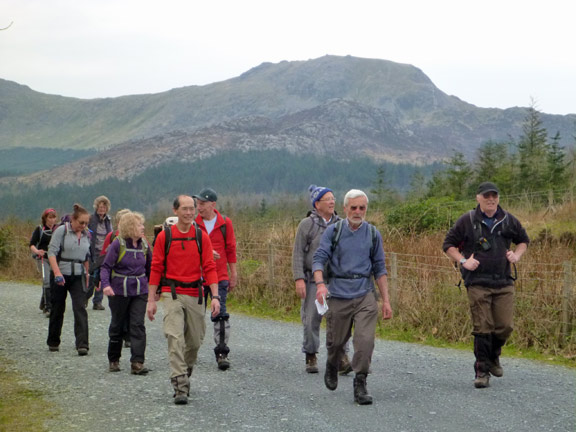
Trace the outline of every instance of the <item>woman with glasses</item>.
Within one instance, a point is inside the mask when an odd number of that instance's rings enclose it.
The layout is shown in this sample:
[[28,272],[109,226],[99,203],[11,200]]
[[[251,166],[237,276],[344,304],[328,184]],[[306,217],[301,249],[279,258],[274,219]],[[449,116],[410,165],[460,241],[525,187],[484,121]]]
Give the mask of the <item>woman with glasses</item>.
[[89,344],[88,335],[88,317],[85,305],[86,291],[89,275],[88,270],[90,254],[90,236],[87,227],[90,217],[88,211],[76,203],[69,222],[66,222],[54,231],[48,249],[48,257],[52,271],[52,305],[47,342],[50,352],[59,351],[61,333],[68,291],[71,297],[74,316],[74,322],[75,346],[79,356],[88,355]]

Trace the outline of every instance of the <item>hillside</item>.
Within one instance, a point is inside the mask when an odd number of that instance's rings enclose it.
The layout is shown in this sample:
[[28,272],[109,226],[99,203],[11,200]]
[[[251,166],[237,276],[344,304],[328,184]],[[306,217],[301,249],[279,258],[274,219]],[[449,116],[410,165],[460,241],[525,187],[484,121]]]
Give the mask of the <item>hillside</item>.
[[[264,63],[235,78],[204,86],[190,86],[156,94],[103,99],[85,100],[42,94],[16,83],[0,80],[0,149],[23,147],[97,149],[100,153],[58,168],[58,173],[45,172],[23,180],[27,183],[75,179],[92,182],[111,176],[129,178],[155,165],[172,160],[197,160],[226,151],[283,149],[293,153],[328,154],[346,160],[353,156],[368,156],[376,160],[422,164],[447,158],[456,149],[470,156],[479,146],[490,140],[502,141],[519,136],[526,111],[520,107],[505,110],[478,108],[438,89],[425,74],[416,67],[382,60],[326,56],[313,60],[296,62]],[[543,125],[552,134],[560,132],[563,145],[571,145],[576,115],[563,116],[542,114]]]

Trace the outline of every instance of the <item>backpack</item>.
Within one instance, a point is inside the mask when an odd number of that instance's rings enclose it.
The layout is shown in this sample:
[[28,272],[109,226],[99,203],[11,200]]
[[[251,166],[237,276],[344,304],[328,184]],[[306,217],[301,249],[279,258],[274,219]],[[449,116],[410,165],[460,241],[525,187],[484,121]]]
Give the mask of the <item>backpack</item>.
[[142,249],[127,248],[126,239],[119,236],[117,238],[120,246],[119,250],[119,254],[116,263],[120,263],[125,255],[127,251],[140,253],[141,251],[144,255],[146,258],[148,251],[149,247],[148,241],[142,236]]
[[[345,219],[341,219],[335,223],[335,228],[332,234],[331,241],[331,252],[333,252],[338,244],[342,233],[342,225]],[[377,244],[377,238],[376,229],[374,225],[368,224],[370,228],[372,241],[372,246],[370,252],[370,258],[372,259],[375,255]]]
[[226,225],[227,217],[224,215],[220,215],[222,216],[224,220],[224,224],[220,226],[220,229],[223,236],[224,242],[224,247],[226,250],[227,246],[226,242],[227,236],[227,230]]

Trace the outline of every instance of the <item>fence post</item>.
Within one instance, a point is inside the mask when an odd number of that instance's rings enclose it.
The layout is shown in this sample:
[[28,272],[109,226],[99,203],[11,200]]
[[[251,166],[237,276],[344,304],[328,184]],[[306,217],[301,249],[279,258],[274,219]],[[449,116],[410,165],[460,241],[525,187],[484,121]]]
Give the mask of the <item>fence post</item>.
[[397,253],[393,253],[395,252],[389,254],[390,260],[390,267],[389,284],[389,288],[390,304],[392,309],[396,314],[396,308],[398,301],[398,270]]
[[268,285],[271,290],[274,286],[274,253],[274,249],[271,241],[268,244],[268,279],[269,277],[268,284]]
[[564,276],[564,280],[562,300],[562,307],[561,320],[562,318],[561,329],[560,344],[564,345],[570,336],[571,330],[571,324],[570,307],[572,295],[572,263],[568,261],[563,262]]

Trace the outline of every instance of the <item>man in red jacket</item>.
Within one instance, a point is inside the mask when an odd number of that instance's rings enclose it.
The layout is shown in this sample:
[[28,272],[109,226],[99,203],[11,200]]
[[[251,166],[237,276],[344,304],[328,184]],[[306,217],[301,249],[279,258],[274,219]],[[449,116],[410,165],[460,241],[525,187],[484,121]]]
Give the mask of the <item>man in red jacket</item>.
[[[187,404],[189,395],[190,377],[206,330],[202,291],[202,276],[212,292],[211,311],[213,317],[219,316],[220,308],[218,289],[218,276],[209,237],[193,225],[196,210],[194,199],[186,195],[180,195],[174,201],[173,210],[178,219],[177,223],[160,232],[156,239],[152,260],[147,309],[148,318],[152,321],[157,310],[157,302],[161,296],[163,301],[164,317],[163,329],[168,343],[168,350],[175,405]],[[159,285],[161,289],[161,294],[156,292]],[[202,241],[197,241],[200,234]]]
[[217,195],[213,189],[205,188],[198,195],[194,195],[197,201],[198,215],[195,220],[197,226],[209,235],[213,247],[218,275],[218,293],[221,299],[220,304],[220,314],[212,318],[214,325],[214,340],[216,345],[214,350],[219,370],[225,370],[230,367],[228,342],[230,333],[229,314],[227,313],[226,304],[227,293],[233,290],[237,283],[236,252],[236,241],[232,221],[227,217],[220,214],[216,209]]

